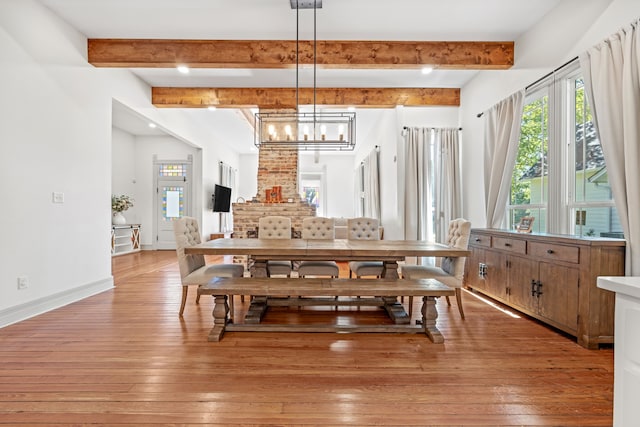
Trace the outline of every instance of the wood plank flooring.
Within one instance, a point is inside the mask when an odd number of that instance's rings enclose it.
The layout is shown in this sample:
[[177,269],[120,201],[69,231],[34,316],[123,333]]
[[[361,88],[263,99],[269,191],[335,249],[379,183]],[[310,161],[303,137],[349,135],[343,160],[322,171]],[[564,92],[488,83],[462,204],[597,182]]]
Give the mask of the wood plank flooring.
[[[450,307],[440,298],[438,326],[447,341],[436,345],[420,334],[227,333],[219,344],[206,342],[211,323],[212,298],[204,297],[195,305],[195,288],[191,288],[183,320],[178,317],[181,289],[175,251],[156,251],[121,256],[113,259],[114,289],[0,330],[0,424],[16,426],[144,425],[217,426],[460,426],[608,426],[612,424],[613,374],[613,349],[587,350],[577,345],[575,341],[526,317],[514,318],[464,292],[466,321],[461,319],[454,301]],[[275,308],[267,314],[267,321],[313,322],[337,314],[331,307],[320,309]],[[338,315],[338,322],[386,322],[383,310],[342,307]],[[236,298],[236,317],[248,306]]]

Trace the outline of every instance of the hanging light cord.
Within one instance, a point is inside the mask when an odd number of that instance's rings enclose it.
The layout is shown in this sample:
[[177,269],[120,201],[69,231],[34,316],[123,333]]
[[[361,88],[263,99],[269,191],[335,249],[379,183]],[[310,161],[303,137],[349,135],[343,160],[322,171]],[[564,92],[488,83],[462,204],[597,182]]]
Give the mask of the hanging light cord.
[[298,0],[296,0],[296,113],[299,113],[299,7]]
[[313,78],[313,83],[314,85],[313,92],[314,104],[313,102],[314,114],[314,124],[316,120],[316,80],[317,58],[317,22],[316,18],[317,4],[315,0],[314,1],[314,26],[313,24],[314,30],[314,55]]

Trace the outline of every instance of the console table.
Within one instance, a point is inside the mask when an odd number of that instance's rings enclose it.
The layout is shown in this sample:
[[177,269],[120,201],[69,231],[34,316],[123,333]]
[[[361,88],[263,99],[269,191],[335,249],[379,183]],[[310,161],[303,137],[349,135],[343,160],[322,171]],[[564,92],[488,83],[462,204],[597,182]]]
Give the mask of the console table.
[[111,254],[114,256],[137,252],[141,250],[140,239],[140,232],[141,224],[124,224],[122,225],[112,225],[111,234]]

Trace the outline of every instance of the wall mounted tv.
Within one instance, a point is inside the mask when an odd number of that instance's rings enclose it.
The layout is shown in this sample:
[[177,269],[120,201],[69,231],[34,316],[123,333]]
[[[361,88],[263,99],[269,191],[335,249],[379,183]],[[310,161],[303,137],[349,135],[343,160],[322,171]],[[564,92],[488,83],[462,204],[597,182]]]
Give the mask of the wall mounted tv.
[[216,183],[213,196],[213,212],[229,212],[231,203],[231,194],[232,190],[229,187],[218,185]]

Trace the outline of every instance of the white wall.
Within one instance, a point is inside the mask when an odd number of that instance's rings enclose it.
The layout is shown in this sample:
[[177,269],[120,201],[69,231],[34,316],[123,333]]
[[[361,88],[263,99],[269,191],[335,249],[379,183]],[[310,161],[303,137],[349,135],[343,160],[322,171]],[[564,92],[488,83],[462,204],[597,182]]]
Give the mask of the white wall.
[[[4,161],[0,189],[5,198],[0,221],[6,225],[0,252],[0,325],[21,319],[26,311],[34,313],[47,310],[53,300],[64,299],[71,290],[78,290],[73,299],[111,287],[109,235],[111,174],[110,169],[111,104],[99,87],[98,78],[79,53],[85,39],[51,15],[35,2],[21,0],[0,2],[0,51],[3,57],[0,72],[0,118],[0,156]],[[16,282],[19,275],[28,276],[30,284],[27,289],[17,290]],[[53,191],[64,193],[64,204],[52,204]]]
[[[0,190],[5,196],[0,220],[5,226],[0,254],[0,326],[15,322],[112,287],[110,246],[112,133],[111,112],[113,98],[143,114],[181,139],[203,148],[203,176],[213,176],[221,156],[228,157],[227,163],[237,165],[238,156],[220,147],[214,137],[201,133],[181,112],[156,109],[150,102],[150,87],[125,69],[97,69],[89,65],[86,58],[86,38],[34,0],[3,0],[0,4],[0,51],[2,55],[0,71],[0,118],[0,158],[7,160],[2,167]],[[17,276],[28,276],[29,288],[17,290]],[[52,203],[52,192],[64,192],[64,204]]]
[[465,216],[471,221],[474,227],[484,227],[486,223],[484,196],[483,168],[484,122],[477,115],[516,91],[522,89],[610,35],[640,16],[640,0],[594,0],[586,2],[581,0],[565,0],[532,29],[516,41],[516,65],[513,69],[505,71],[483,71],[461,90],[462,110],[461,115],[464,139],[463,160],[463,175]]
[[299,158],[299,172],[326,172],[326,205],[325,216],[330,217],[344,217],[346,218],[354,216],[354,193],[355,189],[354,174],[354,158],[353,154],[333,154],[330,152],[324,151],[319,154],[316,162],[314,154],[301,154]]
[[136,177],[135,136],[118,128],[112,127],[112,158],[111,181],[111,191],[114,196],[126,195],[134,198],[134,206],[123,213],[129,223],[140,223],[140,215],[137,213],[141,211],[140,201],[137,192],[138,187]]
[[[257,195],[257,182],[258,160],[258,152],[254,154],[241,154],[239,157],[239,161],[241,168],[237,174],[238,186],[235,198],[242,197],[247,202]],[[231,201],[235,202],[236,200]]]

